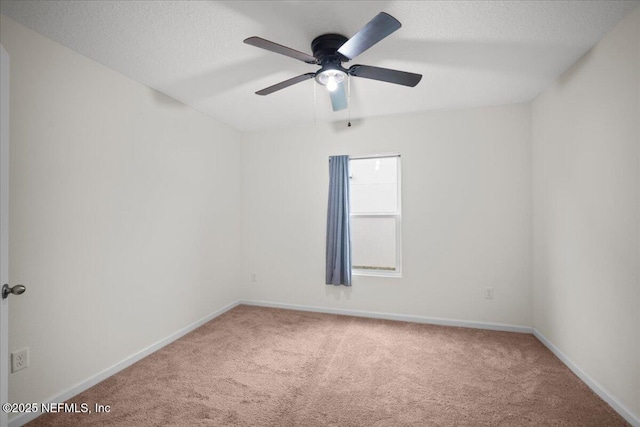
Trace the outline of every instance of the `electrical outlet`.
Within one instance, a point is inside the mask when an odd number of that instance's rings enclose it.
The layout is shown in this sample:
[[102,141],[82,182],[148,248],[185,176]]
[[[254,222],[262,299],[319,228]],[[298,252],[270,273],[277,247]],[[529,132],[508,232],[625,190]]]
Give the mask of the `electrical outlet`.
[[29,365],[29,348],[25,348],[11,353],[11,368],[12,372],[16,372],[25,368]]
[[494,288],[488,287],[489,288],[485,288],[485,298],[488,299],[493,299],[494,297]]
[[253,282],[257,282],[257,277],[256,273],[252,273],[251,276],[251,281]]

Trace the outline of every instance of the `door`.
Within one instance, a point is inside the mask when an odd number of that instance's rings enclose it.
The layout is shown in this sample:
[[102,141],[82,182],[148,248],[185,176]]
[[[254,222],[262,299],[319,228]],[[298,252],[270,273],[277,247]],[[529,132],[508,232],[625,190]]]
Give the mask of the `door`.
[[[9,228],[8,213],[8,193],[9,163],[8,159],[9,151],[9,56],[5,49],[0,44],[0,286],[9,283],[8,266],[8,234]],[[0,301],[0,404],[8,403],[9,350],[8,345],[8,305],[9,297]],[[8,426],[8,415],[0,409],[0,427]]]

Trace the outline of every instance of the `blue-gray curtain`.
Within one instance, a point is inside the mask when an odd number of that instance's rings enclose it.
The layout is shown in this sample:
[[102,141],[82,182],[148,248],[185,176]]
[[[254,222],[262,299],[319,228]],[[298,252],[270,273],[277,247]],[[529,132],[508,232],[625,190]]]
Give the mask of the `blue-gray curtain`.
[[349,177],[349,156],[330,156],[329,161],[329,189],[327,223],[326,256],[326,284],[351,286],[351,255]]

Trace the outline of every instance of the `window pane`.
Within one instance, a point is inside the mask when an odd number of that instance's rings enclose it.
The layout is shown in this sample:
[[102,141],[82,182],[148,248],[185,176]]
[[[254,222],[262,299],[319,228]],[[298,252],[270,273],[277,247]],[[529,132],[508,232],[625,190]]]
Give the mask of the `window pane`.
[[351,217],[352,249],[352,265],[353,269],[368,269],[377,270],[396,271],[396,219],[387,217],[369,218],[355,217]]
[[397,157],[388,157],[386,158],[358,159],[352,159],[350,162],[350,191],[351,213],[393,213],[398,211],[398,178]]

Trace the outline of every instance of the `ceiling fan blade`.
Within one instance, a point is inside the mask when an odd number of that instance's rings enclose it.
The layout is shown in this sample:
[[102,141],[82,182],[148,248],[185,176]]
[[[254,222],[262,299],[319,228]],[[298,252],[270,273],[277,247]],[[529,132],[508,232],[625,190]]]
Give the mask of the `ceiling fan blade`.
[[390,15],[383,12],[380,12],[358,32],[347,41],[338,49],[338,53],[349,59],[353,59],[360,54],[392,33],[401,27],[401,23],[396,19]]
[[313,78],[315,75],[315,73],[307,73],[281,82],[261,90],[256,92],[256,94],[264,96],[288,87],[306,80]]
[[407,72],[384,68],[362,65],[354,65],[348,69],[349,74],[353,76],[382,81],[406,86],[415,87],[420,82],[422,75]]
[[259,37],[250,37],[244,40],[244,43],[270,51],[277,53],[311,64],[317,64],[317,60],[312,56],[307,54],[287,47],[267,40]]
[[337,87],[336,90],[329,92],[331,100],[333,111],[339,111],[347,108],[348,104],[346,91],[344,82],[340,82]]

